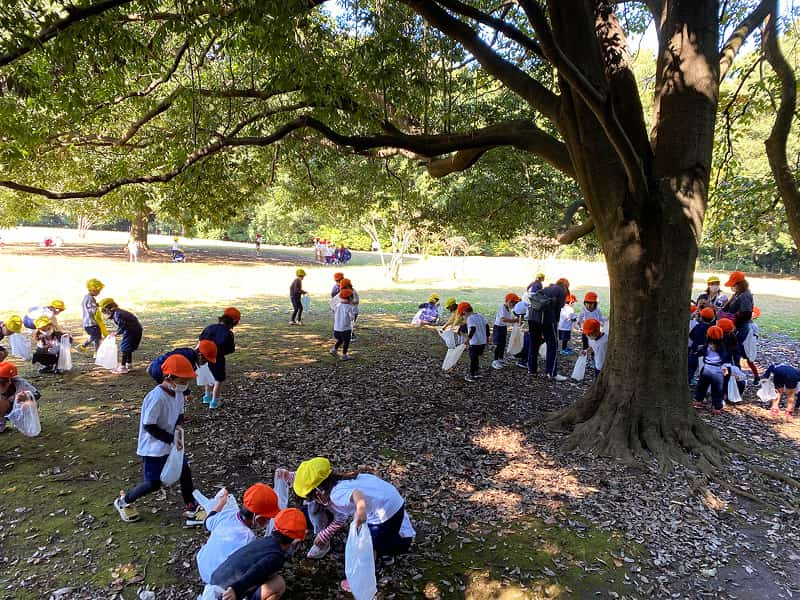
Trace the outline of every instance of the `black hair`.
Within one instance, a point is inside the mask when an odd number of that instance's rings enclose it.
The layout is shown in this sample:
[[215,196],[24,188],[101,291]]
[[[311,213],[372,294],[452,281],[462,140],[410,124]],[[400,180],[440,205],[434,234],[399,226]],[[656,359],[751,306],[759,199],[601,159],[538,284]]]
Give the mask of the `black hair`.
[[243,506],[239,508],[239,513],[242,518],[243,519],[249,522],[253,522],[255,518],[255,514]]
[[324,480],[319,484],[318,488],[322,489],[328,495],[335,485],[344,480],[352,480],[357,478],[360,473],[357,471],[350,471],[346,472],[333,472]]
[[236,324],[235,320],[229,316],[227,315],[223,315],[218,318],[219,323],[228,326],[229,328],[233,328]]
[[271,536],[277,540],[279,544],[284,545],[289,545],[293,543],[294,539],[289,537],[277,530],[273,530]]

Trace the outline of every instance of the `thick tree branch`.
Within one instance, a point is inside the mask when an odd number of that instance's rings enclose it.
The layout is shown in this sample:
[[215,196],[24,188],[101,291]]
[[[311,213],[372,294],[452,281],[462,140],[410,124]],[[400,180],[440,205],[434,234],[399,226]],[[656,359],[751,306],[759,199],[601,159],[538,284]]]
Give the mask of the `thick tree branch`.
[[481,39],[479,35],[466,24],[446,12],[435,1],[415,0],[399,0],[449,37],[464,46],[490,74],[502,82],[512,91],[524,99],[532,106],[554,122],[558,120],[559,99],[557,95],[510,62],[502,58],[488,47]]
[[0,66],[4,66],[15,61],[77,23],[126,4],[130,4],[132,0],[105,0],[83,7],[69,6],[64,9],[67,13],[66,17],[58,20],[43,28],[36,36],[24,40],[15,48],[0,56]]
[[768,160],[780,196],[783,201],[791,234],[795,243],[796,248],[800,249],[800,187],[789,164],[787,153],[787,144],[797,104],[796,78],[793,70],[781,51],[777,34],[778,0],[770,0],[770,9],[762,39],[765,57],[778,77],[781,88],[780,100],[774,123],[765,145]]
[[434,159],[429,162],[427,166],[428,173],[431,177],[440,178],[453,173],[467,170],[477,162],[487,152],[496,146],[487,146],[485,147],[459,151],[448,157],[439,159]]
[[587,105],[596,117],[618,155],[626,172],[630,191],[636,197],[643,197],[647,194],[648,186],[641,158],[618,119],[611,96],[597,89],[565,54],[555,41],[543,10],[535,0],[519,0],[519,3],[529,18],[547,58],[556,68],[559,74],[575,91]]
[[724,79],[733,63],[735,57],[746,40],[753,30],[761,24],[767,16],[770,10],[771,0],[761,0],[757,7],[740,23],[726,41],[723,46],[720,53],[720,70],[719,79],[720,83]]
[[582,223],[575,226],[569,227],[570,224],[576,213],[581,209],[588,209],[584,200],[578,200],[566,208],[565,214],[559,226],[559,232],[556,236],[556,241],[563,246],[571,243],[593,231],[595,227],[591,217],[587,216],[586,220]]

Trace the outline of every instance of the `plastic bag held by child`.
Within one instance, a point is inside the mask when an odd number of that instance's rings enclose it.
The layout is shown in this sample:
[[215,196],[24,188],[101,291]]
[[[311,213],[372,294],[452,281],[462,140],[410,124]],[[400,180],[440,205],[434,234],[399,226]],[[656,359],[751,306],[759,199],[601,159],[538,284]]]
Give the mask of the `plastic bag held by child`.
[[100,345],[96,353],[95,364],[104,368],[111,370],[116,368],[118,364],[116,338],[113,336],[107,336]]
[[38,410],[38,406],[36,401],[30,393],[26,392],[27,399],[15,401],[13,408],[8,414],[7,417],[18,431],[27,437],[37,437],[41,432],[41,425]]
[[215,380],[208,366],[208,364],[204,364],[196,370],[196,384],[199,386],[214,385]]
[[207,584],[204,588],[201,596],[198,596],[198,600],[218,600],[223,597],[224,591],[221,587],[215,585]]
[[11,354],[17,356],[26,361],[31,360],[32,356],[31,347],[31,341],[29,337],[18,333],[14,333],[10,337]]
[[748,358],[752,361],[756,360],[758,351],[757,346],[757,341],[758,337],[755,333],[753,327],[751,327],[746,338],[743,343],[743,347]]
[[512,355],[519,353],[522,349],[524,344],[524,335],[519,324],[513,325],[511,333],[509,337],[509,342],[507,350],[507,354]]
[[777,394],[777,391],[772,380],[773,379],[762,379],[760,383],[760,387],[756,395],[764,402],[770,402],[774,399]]
[[457,343],[455,333],[452,331],[443,331],[439,330],[438,332],[441,338],[446,345],[448,349],[452,349],[456,347]]
[[304,311],[309,311],[311,303],[311,298],[309,294],[302,295],[301,302]]
[[587,361],[586,355],[581,355],[576,361],[571,377],[573,380],[580,381],[584,380]]
[[160,475],[161,482],[166,485],[171,485],[177,482],[180,478],[183,465],[184,455],[184,440],[182,428],[175,428],[174,440],[169,455]]
[[465,349],[465,344],[460,344],[454,348],[448,350],[443,362],[442,367],[442,371],[448,371],[454,367],[457,363],[463,353]]
[[737,404],[742,402],[743,400],[738,387],[735,376],[731,375],[728,382],[727,393],[727,397],[726,401],[733,404]]
[[72,370],[71,345],[71,339],[69,335],[66,334],[61,337],[59,348],[57,367],[60,371],[68,371]]
[[[225,487],[219,489],[214,497],[210,499],[203,494],[200,490],[196,489],[193,492],[193,496],[196,502],[200,505],[209,513],[216,507],[221,497],[225,490]],[[239,508],[238,504],[235,498],[232,494],[228,494],[226,503],[220,512],[233,510],[238,512]]]
[[547,347],[544,343],[540,345],[538,355],[542,360],[546,360]]
[[351,524],[345,550],[345,571],[350,588],[355,600],[372,600],[377,592],[377,586],[371,536],[368,528],[365,523],[357,531],[355,520]]
[[[273,489],[277,495],[278,503],[278,508],[282,510],[288,507],[289,491],[289,487],[286,480],[278,476],[278,470],[276,470],[274,477],[274,482]],[[269,521],[264,534],[266,537],[271,535],[274,527],[274,518]]]

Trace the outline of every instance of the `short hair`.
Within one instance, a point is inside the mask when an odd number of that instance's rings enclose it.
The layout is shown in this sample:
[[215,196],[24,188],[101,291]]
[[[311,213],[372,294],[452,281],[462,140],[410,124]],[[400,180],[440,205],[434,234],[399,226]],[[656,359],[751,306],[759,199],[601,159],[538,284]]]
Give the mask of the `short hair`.
[[276,530],[273,530],[272,535],[278,542],[279,544],[284,545],[289,545],[294,542],[294,539],[289,537],[282,533]]

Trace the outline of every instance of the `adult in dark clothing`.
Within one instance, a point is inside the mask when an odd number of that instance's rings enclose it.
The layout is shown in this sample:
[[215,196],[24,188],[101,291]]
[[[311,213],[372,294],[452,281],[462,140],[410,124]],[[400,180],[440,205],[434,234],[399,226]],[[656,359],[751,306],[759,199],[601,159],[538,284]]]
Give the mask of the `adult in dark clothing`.
[[224,589],[223,600],[278,600],[286,590],[286,584],[279,572],[298,544],[306,537],[306,518],[300,510],[290,507],[279,512],[275,519],[274,531],[271,536],[257,538],[230,555],[212,574],[210,583]]
[[223,311],[223,315],[218,318],[218,323],[207,326],[199,336],[199,340],[209,340],[215,343],[217,348],[216,361],[208,365],[215,381],[212,389],[208,389],[212,386],[207,386],[202,400],[204,404],[209,404],[210,408],[218,408],[221,403],[221,385],[226,379],[226,355],[235,352],[235,340],[232,330],[240,322],[241,314],[239,310],[234,307],[228,307]]
[[302,315],[303,309],[302,300],[302,296],[307,293],[302,287],[302,281],[306,274],[306,272],[302,269],[297,269],[295,278],[290,286],[290,298],[293,310],[290,322],[293,325],[298,325],[302,324]]
[[[542,310],[534,310],[533,305],[528,314],[530,341],[528,352],[528,372],[536,375],[538,368],[538,356],[540,345],[543,338],[547,346],[546,363],[546,372],[547,376],[557,381],[565,381],[567,377],[557,374],[557,328],[561,310],[565,304],[566,298],[569,293],[569,281],[561,277],[556,283],[544,288],[538,293],[548,298],[548,306]],[[530,301],[534,302],[534,295]]]
[[744,349],[744,343],[750,332],[753,317],[754,301],[752,293],[749,289],[749,284],[746,279],[745,272],[736,271],[731,273],[726,285],[732,289],[734,293],[720,311],[728,315],[732,315],[736,329],[736,336],[740,347],[740,351],[754,375],[754,383],[759,383],[759,373],[751,357],[748,357]]

